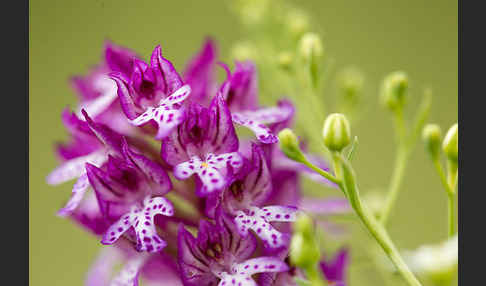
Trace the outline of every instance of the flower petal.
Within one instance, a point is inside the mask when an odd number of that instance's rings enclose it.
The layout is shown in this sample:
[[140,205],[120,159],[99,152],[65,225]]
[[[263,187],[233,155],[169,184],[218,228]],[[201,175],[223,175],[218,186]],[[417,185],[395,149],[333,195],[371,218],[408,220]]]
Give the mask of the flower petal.
[[275,257],[269,256],[267,257],[261,257],[249,259],[244,262],[239,264],[234,267],[237,273],[242,274],[248,275],[250,276],[257,273],[270,272],[281,272],[288,271],[289,269],[285,262]]
[[177,179],[182,180],[186,179],[193,175],[199,168],[201,168],[202,161],[196,156],[194,156],[188,161],[178,164],[174,169],[174,175]]
[[210,111],[210,120],[208,134],[208,139],[212,147],[210,152],[217,154],[233,152],[238,150],[238,139],[233,124],[230,112],[221,94],[218,94],[212,101],[209,109]]
[[256,121],[249,117],[241,113],[233,112],[232,117],[233,122],[248,128],[254,132],[258,140],[266,144],[270,144],[278,142],[278,138],[276,135],[272,134],[271,130],[260,122]]
[[288,235],[283,234],[274,228],[270,223],[273,221],[286,221],[284,222],[294,221],[297,209],[289,207],[277,206],[267,206],[262,209],[255,207],[251,207],[248,214],[240,210],[236,215],[235,222],[241,235],[246,236],[249,229],[253,230],[263,241],[268,248],[278,248],[284,246],[288,243]]
[[148,255],[144,254],[139,254],[126,262],[122,269],[112,280],[109,285],[112,286],[138,286],[138,277],[143,266],[145,262],[148,258]]
[[57,185],[76,178],[80,177],[85,172],[85,164],[90,163],[97,166],[101,166],[107,159],[106,152],[103,148],[90,154],[72,159],[65,162],[59,166],[48,175],[46,180],[48,184],[53,185]]
[[137,243],[136,247],[137,251],[157,252],[161,250],[166,246],[166,242],[158,236],[154,223],[154,217],[159,214],[167,216],[172,216],[174,212],[172,204],[166,199],[162,197],[151,198],[147,197],[144,201],[144,208],[142,209],[134,206],[130,212],[126,214],[110,227],[104,235],[101,242],[104,244],[112,244],[117,241],[119,237],[131,227],[133,227],[135,231],[137,239]]
[[150,181],[155,182],[152,185],[152,189],[153,195],[161,196],[167,193],[172,187],[171,182],[166,172],[161,165],[155,162],[140,154],[133,152],[129,147],[127,142],[125,138],[123,138],[122,146],[124,157],[128,160],[133,164],[141,171],[145,174]]
[[67,203],[63,208],[58,211],[58,215],[63,217],[68,215],[74,211],[84,197],[84,195],[89,187],[90,185],[87,174],[85,173],[79,177],[77,181],[73,186],[72,194],[71,197]]
[[214,65],[217,53],[215,45],[211,39],[206,39],[206,40],[201,50],[190,62],[186,68],[184,75],[184,81],[192,87],[194,96],[194,100],[201,101],[208,98],[210,92],[214,81]]
[[107,65],[112,71],[119,72],[127,76],[129,76],[132,71],[133,61],[134,59],[138,58],[136,53],[126,48],[119,46],[115,45],[112,43],[107,41],[105,44],[105,60]]
[[156,73],[157,78],[163,80],[158,80],[159,87],[163,90],[165,94],[171,94],[183,86],[183,82],[180,76],[170,61],[169,61],[162,56],[161,46],[159,44],[154,50],[151,57],[151,66],[152,70]]

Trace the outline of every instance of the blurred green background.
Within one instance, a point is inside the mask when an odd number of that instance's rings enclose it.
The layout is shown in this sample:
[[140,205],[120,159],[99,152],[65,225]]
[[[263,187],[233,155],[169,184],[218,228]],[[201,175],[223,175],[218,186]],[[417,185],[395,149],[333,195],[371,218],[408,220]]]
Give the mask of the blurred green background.
[[[74,107],[76,103],[74,94],[67,82],[68,76],[86,73],[101,57],[103,41],[108,39],[131,48],[147,59],[156,44],[161,44],[165,55],[174,62],[177,68],[182,69],[185,63],[199,48],[204,37],[209,34],[217,40],[223,56],[227,56],[230,46],[241,37],[241,29],[224,1],[116,1],[88,0],[82,1],[30,0],[30,82],[29,86],[30,160],[29,172],[30,196],[29,276],[31,285],[82,285],[85,274],[100,247],[98,241],[70,222],[54,215],[70,195],[71,183],[55,187],[47,186],[44,178],[57,164],[53,151],[53,143],[67,137],[60,120],[61,110],[67,105]],[[385,74],[398,69],[405,70],[410,76],[411,112],[418,102],[424,87],[429,86],[434,89],[434,101],[430,120],[440,124],[444,131],[457,120],[458,76],[457,1],[445,0],[418,0],[400,1],[378,0],[343,0],[339,1],[299,1],[295,3],[309,11],[315,22],[319,23],[327,53],[333,59],[336,69],[354,64],[365,73],[365,92],[368,103],[367,111],[359,124],[353,131],[360,139],[360,145],[354,161],[361,187],[365,190],[387,186],[393,162],[394,146],[391,117],[378,103],[378,86]],[[392,216],[389,231],[399,248],[414,248],[421,244],[438,242],[446,236],[446,197],[422,144],[419,144],[410,161],[399,202]],[[353,269],[351,285],[377,285],[373,279],[362,275]]]

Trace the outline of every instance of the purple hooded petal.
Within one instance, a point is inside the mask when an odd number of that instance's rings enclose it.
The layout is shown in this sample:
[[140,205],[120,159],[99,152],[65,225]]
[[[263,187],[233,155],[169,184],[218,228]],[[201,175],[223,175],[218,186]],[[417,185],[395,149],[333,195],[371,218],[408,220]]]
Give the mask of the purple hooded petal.
[[140,170],[152,183],[152,194],[157,196],[161,196],[165,194],[171,190],[172,186],[171,182],[167,174],[161,165],[155,162],[150,160],[146,157],[142,155],[136,153],[131,150],[130,149],[127,142],[125,138],[123,138],[122,146],[125,159],[130,162]]
[[167,95],[174,93],[175,91],[183,86],[183,82],[180,76],[177,72],[172,63],[166,59],[162,55],[161,47],[159,44],[154,50],[151,57],[151,62],[150,66],[158,80],[157,81],[157,88],[163,91]]
[[248,61],[244,62],[236,62],[235,70],[233,74],[230,73],[228,67],[224,65],[223,66],[226,70],[228,74],[228,78],[222,85],[220,89],[231,111],[255,110],[258,106],[257,91],[258,90],[256,68],[252,62]]
[[116,153],[121,153],[121,142],[122,136],[114,131],[106,125],[99,123],[95,123],[84,110],[82,112],[89,126],[98,138],[105,146],[109,148],[110,151],[114,151]]
[[178,261],[184,285],[193,285],[197,286],[202,285],[211,285],[211,283],[217,283],[218,279],[211,273],[209,260],[206,257],[205,250],[198,247],[196,239],[180,224],[178,234]]
[[143,266],[141,274],[145,285],[160,285],[162,281],[162,283],[173,286],[183,286],[176,261],[176,259],[163,252],[158,252],[160,253],[152,254]]
[[[231,214],[235,214],[239,210],[246,209],[252,206],[260,206],[268,197],[272,189],[271,175],[268,167],[266,158],[264,153],[260,146],[252,143],[251,148],[251,157],[246,161],[242,170],[235,175],[230,186],[223,192],[222,204],[223,208]],[[214,208],[217,206],[211,206]]]
[[317,198],[303,198],[300,204],[300,209],[304,211],[319,215],[327,215],[346,214],[352,212],[352,209],[347,199],[337,198],[327,198],[323,199]]
[[136,118],[140,112],[142,112],[141,108],[136,106],[130,92],[131,88],[128,84],[122,77],[121,73],[113,73],[109,75],[115,82],[117,86],[117,94],[120,101],[121,107],[127,118],[132,120]]
[[193,100],[200,102],[202,102],[207,99],[213,90],[214,78],[214,66],[217,54],[216,47],[211,39],[207,39],[204,44],[201,50],[189,63],[184,73],[184,77],[185,83],[190,85],[193,91]]
[[132,207],[130,212],[122,216],[118,221],[111,225],[104,235],[101,241],[104,244],[114,244],[122,234],[126,232],[129,228],[133,227],[135,231],[137,239],[137,243],[136,247],[137,251],[157,252],[163,249],[168,244],[158,236],[154,222],[154,217],[159,214],[167,216],[172,216],[174,212],[172,204],[166,199],[162,197],[157,197],[153,198],[147,197],[144,201],[142,209],[136,206]]
[[136,53],[126,48],[119,46],[115,45],[108,41],[105,44],[105,61],[110,70],[115,72],[119,72],[128,78],[132,71],[134,59],[137,59],[138,57]]
[[336,255],[331,259],[325,259],[320,262],[320,266],[323,273],[327,280],[333,282],[337,282],[346,283],[346,274],[349,263],[349,251],[346,249],[340,249]]
[[254,236],[249,236],[246,238],[241,237],[230,217],[218,209],[215,224],[202,220],[200,222],[197,238],[195,238],[181,226],[179,230],[178,245],[179,245],[178,260],[184,285],[215,285],[220,280],[214,273],[221,272],[225,269],[230,269],[234,264],[248,259],[253,253],[256,247],[256,242]]
[[211,146],[214,151],[213,153],[217,154],[233,152],[238,150],[238,140],[232,121],[230,112],[226,104],[226,102],[221,95],[217,95],[212,101],[209,108],[210,112],[210,127],[211,127],[208,131],[208,138],[210,141]]
[[198,156],[200,160],[204,160],[210,153],[217,155],[221,154],[234,152],[238,150],[238,139],[231,120],[231,115],[222,97],[219,95],[212,100],[209,110],[196,103],[192,103],[187,107],[186,120],[173,132],[163,140],[161,148],[161,156],[167,163],[173,166],[177,165],[183,162],[189,161],[191,157]]

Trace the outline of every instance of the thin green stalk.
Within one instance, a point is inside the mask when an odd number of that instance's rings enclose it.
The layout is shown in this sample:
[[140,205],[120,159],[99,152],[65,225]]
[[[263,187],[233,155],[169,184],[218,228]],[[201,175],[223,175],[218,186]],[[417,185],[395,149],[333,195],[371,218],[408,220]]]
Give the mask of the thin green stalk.
[[453,193],[449,193],[448,196],[448,233],[449,237],[450,237],[454,236],[455,232],[455,209],[454,211],[455,203],[455,194]]
[[380,215],[380,221],[384,226],[387,223],[391,212],[397,200],[407,164],[408,160],[408,151],[406,147],[402,145],[399,149],[397,153],[397,157],[395,161],[394,169],[391,180],[390,185],[389,191],[386,198],[385,205],[381,214]]
[[331,174],[327,172],[316,166],[306,159],[305,160],[305,161],[301,162],[313,170],[318,173],[325,178],[334,183],[338,185],[342,184],[341,183],[341,181],[339,180]]
[[355,176],[351,166],[342,156],[337,156],[342,172],[342,185],[345,189],[345,193],[348,194],[349,202],[364,225],[373,237],[378,243],[396,267],[398,271],[407,282],[409,285],[416,286],[420,286],[421,284],[408,267],[402,258],[399,252],[396,248],[382,224],[377,221],[375,217],[362,202],[359,195],[359,191],[355,180]]

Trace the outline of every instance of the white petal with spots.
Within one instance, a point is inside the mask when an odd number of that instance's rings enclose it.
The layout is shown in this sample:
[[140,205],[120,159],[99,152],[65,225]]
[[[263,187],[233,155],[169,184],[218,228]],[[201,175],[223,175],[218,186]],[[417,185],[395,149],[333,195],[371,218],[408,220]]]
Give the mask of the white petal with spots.
[[192,89],[187,85],[185,85],[168,97],[162,100],[157,107],[148,107],[145,112],[136,118],[130,121],[131,124],[138,126],[142,125],[154,119],[158,126],[158,131],[155,139],[161,139],[167,136],[173,128],[183,122],[184,118],[184,111],[177,105],[188,97]]
[[285,236],[271,225],[270,222],[288,222],[295,221],[297,210],[296,208],[280,206],[268,206],[261,209],[257,207],[249,207],[248,214],[242,211],[238,211],[235,218],[235,222],[241,235],[245,236],[248,234],[248,230],[253,230],[264,242],[269,248],[277,248],[285,245],[286,243]]
[[159,214],[167,216],[172,216],[174,212],[172,204],[167,199],[160,197],[150,198],[150,196],[143,201],[143,208],[137,206],[133,206],[130,212],[122,216],[117,222],[110,226],[106,233],[105,233],[101,242],[104,244],[113,244],[129,229],[133,227],[135,231],[137,239],[137,243],[136,248],[138,251],[157,252],[161,250],[166,246],[166,242],[158,236],[154,222],[154,217]]
[[222,279],[217,286],[257,286],[256,282],[252,279],[252,275],[257,273],[274,272],[280,272],[287,271],[289,268],[284,262],[279,259],[275,257],[260,257],[256,258],[250,259],[242,263],[236,264],[231,268],[231,273],[223,272],[216,274]]
[[206,192],[211,193],[214,191],[222,189],[226,183],[226,179],[224,175],[227,173],[227,165],[231,166],[236,173],[241,168],[243,161],[242,157],[236,152],[217,155],[209,153],[203,162],[199,157],[195,156],[188,161],[178,164],[174,169],[174,174],[177,179],[186,179],[196,173],[202,182]]
[[232,115],[232,119],[235,123],[243,126],[248,128],[254,132],[258,140],[264,143],[269,144],[277,142],[278,140],[277,136],[272,133],[270,129],[263,124],[263,123],[245,115],[240,113],[234,112]]

